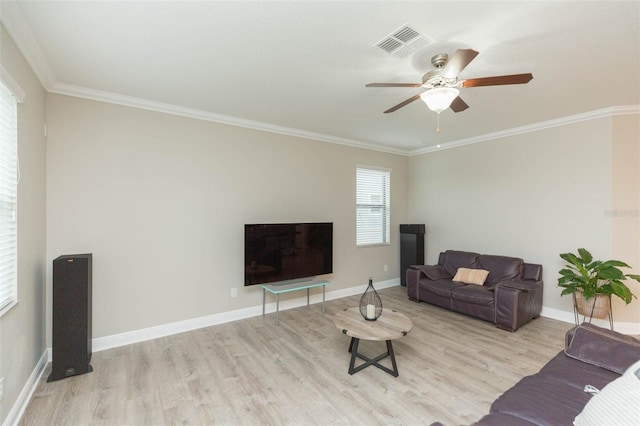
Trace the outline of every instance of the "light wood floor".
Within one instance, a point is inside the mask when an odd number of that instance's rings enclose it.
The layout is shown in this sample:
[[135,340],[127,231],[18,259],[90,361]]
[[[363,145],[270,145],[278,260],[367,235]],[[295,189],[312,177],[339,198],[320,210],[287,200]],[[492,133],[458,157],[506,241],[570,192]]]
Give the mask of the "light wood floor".
[[[563,347],[565,333],[572,325],[545,318],[535,320],[514,333],[495,328],[492,324],[450,312],[427,304],[407,301],[404,287],[394,287],[379,291],[385,308],[395,309],[412,319],[414,325],[409,335],[393,342],[400,375],[396,378],[372,366],[352,376],[347,373],[350,356],[348,352],[349,337],[340,333],[331,320],[333,313],[358,304],[359,295],[327,302],[327,314],[323,316],[320,304],[280,312],[280,326],[276,326],[274,314],[256,317],[96,353],[92,357],[94,372],[46,384],[47,369],[22,419],[21,425],[180,425],[427,425],[438,420],[449,426],[472,423],[488,413],[491,402],[525,375],[536,372]],[[361,341],[360,351],[371,356],[384,352],[384,342]]]

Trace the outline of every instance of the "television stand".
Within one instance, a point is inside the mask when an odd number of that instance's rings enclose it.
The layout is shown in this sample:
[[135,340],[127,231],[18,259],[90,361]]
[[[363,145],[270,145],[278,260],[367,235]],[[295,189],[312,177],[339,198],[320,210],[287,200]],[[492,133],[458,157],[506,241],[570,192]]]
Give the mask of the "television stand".
[[309,306],[309,299],[310,297],[309,292],[311,288],[322,287],[322,302],[323,316],[325,312],[325,287],[330,284],[330,281],[304,281],[278,285],[271,284],[261,285],[263,292],[263,298],[262,315],[265,316],[266,291],[276,295],[277,300],[276,305],[276,325],[279,325],[279,298],[280,294],[305,289],[307,290],[307,306]]

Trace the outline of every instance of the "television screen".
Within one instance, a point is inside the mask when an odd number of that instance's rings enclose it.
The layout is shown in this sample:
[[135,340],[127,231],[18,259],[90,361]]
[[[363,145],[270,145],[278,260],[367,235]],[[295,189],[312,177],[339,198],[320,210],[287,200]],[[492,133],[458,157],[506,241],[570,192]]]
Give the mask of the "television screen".
[[245,286],[312,277],[332,273],[332,255],[333,223],[290,223],[286,224],[245,224]]

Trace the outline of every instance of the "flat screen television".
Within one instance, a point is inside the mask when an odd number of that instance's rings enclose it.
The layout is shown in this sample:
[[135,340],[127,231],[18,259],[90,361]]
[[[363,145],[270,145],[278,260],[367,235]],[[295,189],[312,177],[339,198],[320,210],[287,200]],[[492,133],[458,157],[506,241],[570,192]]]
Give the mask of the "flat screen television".
[[244,268],[245,286],[268,283],[272,283],[307,278],[332,273],[333,231],[333,223],[325,223],[245,224],[244,243],[245,255]]

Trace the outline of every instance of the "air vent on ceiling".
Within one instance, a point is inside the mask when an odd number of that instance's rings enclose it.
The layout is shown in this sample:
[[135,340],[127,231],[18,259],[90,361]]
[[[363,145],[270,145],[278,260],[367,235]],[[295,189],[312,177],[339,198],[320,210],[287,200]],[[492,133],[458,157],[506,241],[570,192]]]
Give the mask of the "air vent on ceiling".
[[374,45],[374,46],[382,49],[392,55],[400,57],[405,57],[424,47],[425,47],[434,42],[432,38],[424,34],[422,34],[407,24],[405,24],[389,35]]

